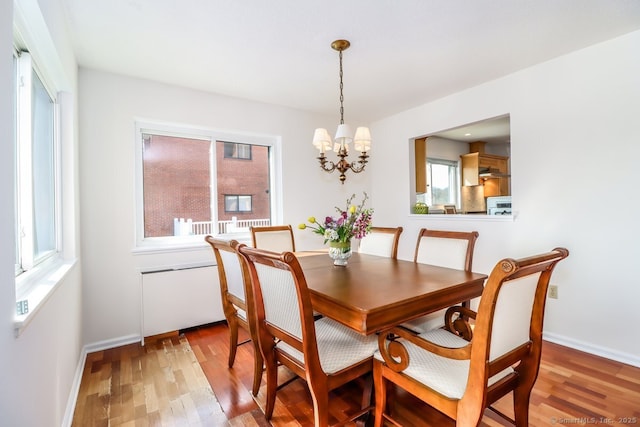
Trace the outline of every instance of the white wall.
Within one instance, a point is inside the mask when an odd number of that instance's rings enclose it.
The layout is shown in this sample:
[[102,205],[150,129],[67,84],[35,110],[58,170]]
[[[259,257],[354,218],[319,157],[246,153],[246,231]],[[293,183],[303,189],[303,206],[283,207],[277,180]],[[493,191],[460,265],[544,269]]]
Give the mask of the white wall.
[[[204,244],[196,250],[166,254],[134,255],[135,234],[134,153],[134,119],[139,118],[224,130],[278,136],[282,143],[284,222],[296,226],[308,217],[332,214],[334,205],[343,206],[348,195],[366,190],[370,179],[367,174],[349,175],[345,185],[341,185],[336,174],[328,174],[320,170],[311,141],[315,127],[335,127],[339,117],[320,116],[269,105],[261,104],[82,68],[79,75],[81,194],[84,300],[85,343],[91,344],[138,339],[140,332],[140,288],[138,270],[145,267],[208,260],[213,257],[210,247]],[[295,229],[297,245],[300,249],[320,247],[322,243],[318,236]]]
[[[399,247],[399,258],[411,259],[418,230],[423,227],[480,231],[474,258],[474,270],[488,272],[500,258],[523,256],[565,245],[570,251],[570,257],[559,265],[552,281],[559,286],[559,300],[548,300],[544,335],[549,339],[640,366],[640,340],[634,338],[633,328],[640,323],[640,285],[634,266],[640,256],[637,240],[640,235],[640,223],[637,219],[640,206],[635,179],[640,150],[637,125],[640,111],[640,31],[627,35],[556,59],[374,123],[371,131],[376,137],[376,149],[371,152],[372,183],[377,222],[397,223],[405,228]],[[511,155],[513,203],[516,219],[512,222],[440,219],[409,215],[410,197],[410,175],[401,168],[392,175],[386,172],[389,165],[409,164],[409,139],[506,113],[511,113]]]
[[[76,265],[59,285],[51,297],[40,309],[18,337],[14,335],[15,298],[14,263],[14,220],[13,109],[13,77],[12,62],[13,30],[13,0],[0,0],[0,97],[0,139],[3,153],[0,157],[0,226],[0,353],[0,424],[10,426],[60,426],[63,422],[69,396],[72,391],[81,353],[81,334],[82,322],[80,317],[81,297],[80,266]],[[49,58],[58,58],[59,69],[65,82],[64,89],[71,92],[65,97],[72,111],[65,111],[73,128],[75,109],[73,100],[76,80],[76,64],[59,17],[60,5],[55,1],[46,2],[50,8],[41,13],[37,0],[18,0],[18,4],[28,19],[38,15],[40,20],[31,20],[32,30],[40,35],[46,34],[54,43],[55,51],[42,52]],[[67,129],[63,135],[66,153],[64,159],[64,204],[69,214],[64,220],[65,242],[73,252],[77,242],[75,218],[76,196],[74,192],[75,158],[74,129]]]

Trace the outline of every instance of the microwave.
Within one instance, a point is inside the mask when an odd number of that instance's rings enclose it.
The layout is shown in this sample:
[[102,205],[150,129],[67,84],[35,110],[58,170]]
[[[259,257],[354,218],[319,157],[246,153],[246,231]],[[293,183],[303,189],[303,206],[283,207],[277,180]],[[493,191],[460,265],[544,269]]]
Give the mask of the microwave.
[[487,211],[487,215],[511,215],[512,211],[511,196],[497,196],[493,197],[487,197],[486,201]]

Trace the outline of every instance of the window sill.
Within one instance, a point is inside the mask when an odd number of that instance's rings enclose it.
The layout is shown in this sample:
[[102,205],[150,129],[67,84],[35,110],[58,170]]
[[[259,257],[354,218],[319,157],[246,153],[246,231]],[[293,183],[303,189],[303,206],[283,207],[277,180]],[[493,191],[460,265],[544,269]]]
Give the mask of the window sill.
[[16,277],[16,301],[28,300],[28,312],[24,314],[15,316],[14,323],[15,335],[18,337],[57,288],[77,262],[76,259],[69,260],[65,260],[61,258],[56,258]]
[[[200,236],[174,237],[152,239],[148,239],[141,243],[136,247],[131,250],[134,255],[140,254],[159,253],[172,253],[174,252],[199,250],[210,247],[204,240],[204,235]],[[241,243],[251,245],[251,238],[249,232],[245,233],[238,233],[218,234],[213,237],[224,240],[230,240],[234,239]]]

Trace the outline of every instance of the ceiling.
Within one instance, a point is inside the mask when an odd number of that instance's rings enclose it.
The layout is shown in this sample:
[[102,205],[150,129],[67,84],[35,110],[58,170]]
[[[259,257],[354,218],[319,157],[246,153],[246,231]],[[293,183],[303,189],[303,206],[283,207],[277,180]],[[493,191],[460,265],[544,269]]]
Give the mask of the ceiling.
[[460,142],[470,142],[483,141],[490,144],[510,144],[510,115],[493,118],[438,132],[428,136],[434,136]]
[[329,47],[333,40],[344,38],[352,43],[344,53],[344,120],[354,125],[379,119],[579,49],[640,29],[640,0],[546,0],[524,1],[496,0],[270,0],[61,0],[64,6],[79,66],[153,80],[220,94],[332,115],[339,117],[338,53]]

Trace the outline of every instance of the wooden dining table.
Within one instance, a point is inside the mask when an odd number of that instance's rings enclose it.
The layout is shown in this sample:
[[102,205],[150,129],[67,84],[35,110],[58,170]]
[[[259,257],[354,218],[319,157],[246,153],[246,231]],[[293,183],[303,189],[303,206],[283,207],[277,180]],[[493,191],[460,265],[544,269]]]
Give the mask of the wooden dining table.
[[487,275],[408,261],[357,253],[353,253],[346,266],[334,266],[326,252],[297,252],[297,256],[304,273],[310,291],[312,304],[315,311],[339,322],[364,335],[372,334],[432,312],[464,302],[481,295]]

